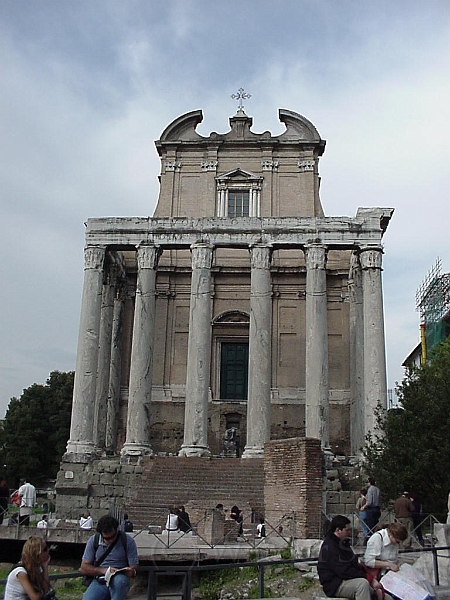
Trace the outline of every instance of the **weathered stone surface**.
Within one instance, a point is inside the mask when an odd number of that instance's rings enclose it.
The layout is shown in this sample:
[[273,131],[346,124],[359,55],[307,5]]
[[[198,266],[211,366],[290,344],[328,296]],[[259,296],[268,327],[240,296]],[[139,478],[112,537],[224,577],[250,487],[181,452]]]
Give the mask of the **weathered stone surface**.
[[292,546],[293,554],[295,558],[316,558],[319,554],[320,547],[322,543],[322,540],[314,539],[294,539]]
[[[161,160],[160,193],[154,217],[88,219],[86,230],[85,273],[70,441],[57,482],[65,512],[70,512],[66,493],[72,488],[77,506],[85,495],[85,506],[103,509],[105,495],[127,504],[148,454],[184,454],[193,458],[222,452],[225,430],[236,430],[236,455],[262,456],[266,442],[306,435],[320,441],[336,471],[347,454],[358,454],[363,433],[373,427],[373,402],[385,396],[385,377],[381,273],[381,241],[393,212],[391,208],[358,208],[355,217],[325,217],[319,195],[319,159],[326,145],[312,124],[296,112],[282,110],[279,115],[287,130],[279,136],[251,132],[252,119],[243,112],[230,119],[231,132],[203,137],[194,130],[201,118],[200,110],[180,117],[167,127],[156,144]],[[249,349],[249,357],[237,365],[225,358],[227,344]],[[326,484],[330,492],[342,489],[338,476]],[[243,382],[239,390],[231,384],[238,377]],[[340,498],[339,506],[349,507],[348,498]]]

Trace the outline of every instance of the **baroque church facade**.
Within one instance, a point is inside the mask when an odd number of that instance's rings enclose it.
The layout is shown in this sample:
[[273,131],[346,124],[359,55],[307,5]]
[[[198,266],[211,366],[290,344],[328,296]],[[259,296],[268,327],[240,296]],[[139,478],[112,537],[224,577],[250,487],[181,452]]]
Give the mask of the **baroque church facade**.
[[184,456],[232,455],[244,458],[261,458],[267,441],[304,436],[320,440],[322,448],[346,455],[358,455],[367,433],[375,427],[375,407],[386,402],[386,371],[382,283],[382,238],[394,210],[389,208],[358,208],[355,217],[325,217],[321,204],[319,162],[326,146],[312,122],[292,111],[279,109],[279,118],[286,130],[280,135],[252,132],[252,120],[240,106],[227,133],[202,136],[195,131],[203,117],[200,109],[175,118],[155,144],[161,160],[159,199],[153,217],[88,219],[86,230],[85,269],[70,438],[64,461],[77,463],[104,456],[119,456],[125,461],[148,455],[173,454]]

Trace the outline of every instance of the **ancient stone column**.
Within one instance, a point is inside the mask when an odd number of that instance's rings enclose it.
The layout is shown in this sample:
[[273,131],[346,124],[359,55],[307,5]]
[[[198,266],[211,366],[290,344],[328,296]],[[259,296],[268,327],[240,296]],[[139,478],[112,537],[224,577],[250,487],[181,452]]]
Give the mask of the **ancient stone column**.
[[264,444],[270,440],[271,394],[272,371],[271,366],[271,279],[270,275],[271,247],[266,245],[255,245],[250,249],[251,257],[250,325],[249,330],[248,404],[247,411],[247,439],[243,458],[264,457]]
[[154,246],[143,245],[137,249],[137,280],[131,356],[126,441],[121,451],[122,456],[139,456],[152,454],[150,442],[150,408],[152,385],[152,367],[154,339],[156,271],[159,255],[159,249]]
[[109,385],[109,380],[111,353],[111,343],[113,316],[116,275],[116,270],[110,265],[105,274],[102,297],[98,363],[97,376],[95,408],[94,421],[94,444],[99,451],[103,451],[105,448],[106,424],[107,414],[107,401]]
[[103,278],[103,268],[105,256],[105,247],[86,246],[84,253],[85,265],[83,290],[74,387],[70,437],[67,446],[66,458],[74,462],[83,462],[90,459],[95,453],[93,431],[97,373]]
[[327,249],[324,245],[313,245],[305,246],[306,262],[306,393],[305,421],[306,437],[320,439],[323,448],[327,448],[329,444],[329,401],[328,378],[328,340],[327,307],[326,265]]
[[362,274],[358,254],[352,253],[349,275],[349,307],[350,351],[350,384],[351,394],[350,417],[350,435],[351,451],[354,456],[359,456],[365,442],[364,390],[363,386],[364,376],[364,332],[363,307]]
[[119,409],[121,373],[122,332],[123,328],[124,295],[126,287],[124,281],[119,282],[114,302],[112,332],[111,347],[111,354],[108,395],[107,408],[107,418],[105,444],[106,450],[110,453],[114,453],[116,449],[117,423],[118,413]]
[[207,442],[208,400],[210,377],[211,343],[211,267],[213,250],[211,246],[199,243],[192,246],[192,270],[187,368],[184,431],[184,439],[179,456],[205,456],[210,454]]
[[376,421],[375,410],[378,404],[386,409],[387,397],[386,365],[382,281],[382,247],[361,247],[360,260],[362,271],[364,328],[364,390],[365,412],[365,434],[376,429]]

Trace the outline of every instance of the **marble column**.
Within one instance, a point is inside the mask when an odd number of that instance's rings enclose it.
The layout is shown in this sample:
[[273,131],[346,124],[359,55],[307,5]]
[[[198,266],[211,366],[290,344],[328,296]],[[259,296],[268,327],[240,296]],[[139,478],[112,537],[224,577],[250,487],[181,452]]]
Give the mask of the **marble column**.
[[329,401],[328,378],[328,342],[326,270],[327,248],[321,244],[305,246],[306,262],[306,393],[305,421],[306,437],[320,439],[323,448],[327,448],[329,444]]
[[95,453],[93,429],[99,344],[103,279],[103,268],[105,257],[105,247],[86,246],[84,252],[85,267],[78,343],[74,386],[70,436],[67,446],[66,458],[74,462],[78,461],[83,462],[90,459]]
[[121,365],[123,318],[124,305],[126,285],[124,281],[119,281],[114,301],[112,331],[111,348],[111,354],[107,408],[107,414],[105,446],[108,453],[115,453],[116,449],[117,424],[119,407],[121,374]]
[[247,440],[242,458],[264,457],[264,444],[270,440],[271,412],[271,392],[272,374],[271,363],[272,359],[271,350],[271,313],[272,309],[271,296],[271,285],[270,266],[272,250],[270,246],[264,245],[256,245],[250,248],[251,258],[250,326],[249,331],[248,402],[247,413]]
[[365,433],[376,430],[376,416],[375,412],[378,405],[385,409],[387,402],[387,387],[386,364],[384,322],[382,283],[382,248],[377,246],[362,247],[360,253],[360,260],[362,272],[364,335],[364,392],[365,414]]
[[192,269],[187,367],[184,432],[184,441],[179,453],[180,456],[206,456],[210,454],[207,442],[208,404],[210,377],[211,345],[211,268],[213,249],[210,245],[201,243],[192,245]]
[[352,253],[349,275],[349,310],[350,356],[350,384],[351,394],[350,417],[350,437],[351,451],[354,456],[359,456],[365,443],[364,391],[363,385],[364,377],[364,332],[363,309],[362,272],[357,253]]
[[111,342],[113,318],[115,287],[117,271],[111,264],[105,272],[105,277],[102,296],[98,365],[97,374],[95,412],[94,417],[94,443],[99,452],[104,451],[105,447],[107,409],[107,401],[109,385],[109,378],[111,354]]
[[154,341],[156,280],[156,270],[160,252],[156,246],[144,245],[137,248],[137,279],[131,357],[126,440],[121,452],[122,456],[135,456],[152,455],[152,451],[150,443],[150,409],[152,385],[152,368]]

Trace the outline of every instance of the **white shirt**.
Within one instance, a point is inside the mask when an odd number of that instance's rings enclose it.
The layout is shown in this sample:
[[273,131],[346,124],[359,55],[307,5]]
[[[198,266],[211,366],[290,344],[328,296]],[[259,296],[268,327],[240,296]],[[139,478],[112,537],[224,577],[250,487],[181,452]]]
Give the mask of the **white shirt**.
[[367,567],[374,568],[376,559],[395,563],[398,561],[399,545],[395,543],[391,542],[387,529],[385,528],[373,534],[368,540],[364,558],[364,562]]
[[17,577],[18,573],[27,573],[24,567],[20,566],[13,569],[8,576],[4,596],[5,600],[29,600],[29,598]]
[[93,520],[91,516],[90,516],[86,518],[85,517],[81,517],[79,522],[80,528],[85,529],[92,529],[93,527]]
[[38,521],[37,526],[37,528],[45,529],[48,528],[48,523],[47,521],[42,519],[43,520]]
[[178,516],[172,513],[169,513],[166,523],[166,530],[175,531],[179,530],[178,529]]
[[27,507],[31,508],[35,506],[36,502],[36,490],[34,486],[30,483],[26,483],[20,487],[18,491],[19,495],[21,498],[21,502],[20,507]]

